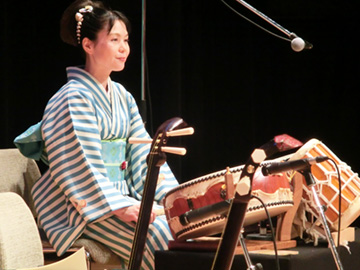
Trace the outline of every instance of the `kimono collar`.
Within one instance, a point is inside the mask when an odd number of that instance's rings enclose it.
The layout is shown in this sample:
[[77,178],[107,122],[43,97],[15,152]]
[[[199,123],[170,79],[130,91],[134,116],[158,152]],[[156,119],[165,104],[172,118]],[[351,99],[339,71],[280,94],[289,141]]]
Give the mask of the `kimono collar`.
[[82,84],[91,92],[98,103],[111,115],[111,102],[110,98],[112,89],[112,82],[110,76],[108,79],[108,87],[109,95],[106,90],[100,82],[94,77],[89,73],[85,71],[83,65],[78,67],[70,67],[66,68],[68,81],[74,80]]

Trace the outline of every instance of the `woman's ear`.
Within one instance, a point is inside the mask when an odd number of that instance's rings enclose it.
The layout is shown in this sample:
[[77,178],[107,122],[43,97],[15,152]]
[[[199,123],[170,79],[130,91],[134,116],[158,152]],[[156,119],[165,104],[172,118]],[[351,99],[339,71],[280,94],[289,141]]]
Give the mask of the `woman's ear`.
[[85,37],[82,41],[82,46],[84,51],[88,54],[92,54],[94,46],[94,42],[89,39],[90,38]]

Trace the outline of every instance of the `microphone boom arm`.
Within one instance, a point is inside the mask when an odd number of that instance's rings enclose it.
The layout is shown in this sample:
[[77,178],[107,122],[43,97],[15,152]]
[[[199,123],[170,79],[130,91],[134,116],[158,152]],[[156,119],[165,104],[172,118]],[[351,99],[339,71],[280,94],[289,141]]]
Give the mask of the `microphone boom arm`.
[[297,36],[296,34],[289,31],[273,20],[267,16],[250,5],[244,1],[242,0],[236,0],[236,1],[244,6],[264,20],[279,30],[285,34],[291,39],[296,38]]

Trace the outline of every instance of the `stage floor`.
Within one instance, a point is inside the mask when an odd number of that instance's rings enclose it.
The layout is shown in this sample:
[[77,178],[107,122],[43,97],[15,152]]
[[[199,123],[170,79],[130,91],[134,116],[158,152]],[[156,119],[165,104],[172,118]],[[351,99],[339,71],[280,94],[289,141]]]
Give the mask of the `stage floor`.
[[[338,269],[332,256],[331,249],[327,247],[327,243],[321,243],[315,247],[311,244],[304,244],[302,240],[299,240],[297,246],[288,250],[299,252],[295,256],[294,254],[279,256],[280,270],[334,270]],[[210,270],[214,257],[214,252],[180,251],[157,251],[155,255],[156,270]],[[340,247],[338,251],[344,270],[360,270],[360,230],[356,229],[356,241],[349,243],[349,250],[344,247]],[[261,263],[264,270],[273,270],[277,269],[274,255],[255,254],[250,254],[252,264]],[[243,255],[236,255],[231,270],[243,270],[247,268]]]

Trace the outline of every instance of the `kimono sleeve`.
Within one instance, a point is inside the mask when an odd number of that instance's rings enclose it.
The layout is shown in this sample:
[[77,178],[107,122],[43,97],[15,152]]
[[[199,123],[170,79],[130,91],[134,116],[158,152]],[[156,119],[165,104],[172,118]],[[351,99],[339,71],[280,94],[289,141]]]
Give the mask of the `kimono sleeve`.
[[[128,159],[127,179],[131,195],[135,197],[136,199],[141,200],[142,196],[144,183],[148,168],[146,161],[146,158],[150,149],[150,144],[128,144],[127,149],[127,161]],[[159,177],[154,200],[158,203],[160,203],[168,191],[178,185],[178,181],[176,179],[167,163],[166,163],[160,167]],[[150,137],[144,126],[144,124],[139,113],[138,108],[134,99],[131,94],[128,94],[127,101],[128,99],[128,105],[130,112],[130,137],[145,138],[150,138]]]

